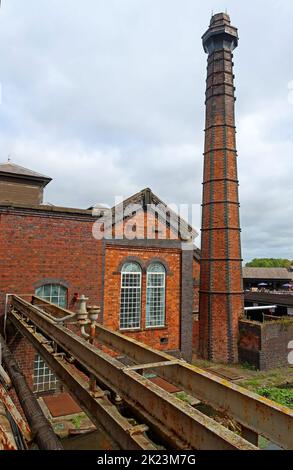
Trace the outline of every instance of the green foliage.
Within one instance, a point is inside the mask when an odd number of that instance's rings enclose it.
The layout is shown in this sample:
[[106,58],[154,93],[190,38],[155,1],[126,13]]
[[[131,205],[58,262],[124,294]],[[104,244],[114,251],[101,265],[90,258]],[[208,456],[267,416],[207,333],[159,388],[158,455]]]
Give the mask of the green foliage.
[[265,450],[268,446],[270,442],[262,436],[259,436],[259,441],[258,445],[261,450]]
[[179,392],[176,392],[175,395],[178,399],[183,400],[181,401],[189,402],[188,395],[183,391]]
[[257,390],[257,394],[258,393],[262,396],[274,401],[282,405],[290,408],[293,409],[293,389],[284,389],[276,387],[262,387]]
[[82,421],[84,417],[83,415],[77,415],[75,416],[71,419],[71,421],[72,423],[76,429],[80,429]]
[[257,370],[256,366],[247,362],[243,362],[241,365],[241,366],[243,369],[256,371]]
[[286,259],[270,258],[255,258],[250,262],[246,263],[246,267],[259,267],[272,268],[277,267],[290,268],[293,264],[293,260]]

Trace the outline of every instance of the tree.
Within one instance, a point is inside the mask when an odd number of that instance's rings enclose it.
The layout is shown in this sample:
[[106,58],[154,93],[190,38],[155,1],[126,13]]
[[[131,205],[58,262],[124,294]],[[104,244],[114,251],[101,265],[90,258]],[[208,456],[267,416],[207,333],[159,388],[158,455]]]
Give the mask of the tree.
[[255,258],[250,262],[246,263],[246,267],[260,267],[271,268],[278,267],[289,268],[293,265],[293,261],[288,259],[270,258]]

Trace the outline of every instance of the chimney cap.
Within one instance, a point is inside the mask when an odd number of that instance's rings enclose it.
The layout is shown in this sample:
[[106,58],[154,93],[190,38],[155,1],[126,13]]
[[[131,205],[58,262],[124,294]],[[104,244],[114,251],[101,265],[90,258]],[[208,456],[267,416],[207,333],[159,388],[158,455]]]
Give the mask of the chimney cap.
[[206,53],[210,54],[214,52],[215,50],[226,49],[233,51],[238,45],[238,32],[237,28],[231,25],[230,16],[226,13],[218,13],[213,15],[210,22],[210,26],[202,38],[203,42],[203,46]]
[[226,13],[221,12],[219,13],[213,14],[211,18],[210,25],[211,26],[215,23],[221,22],[222,23],[226,23],[230,24],[230,16]]

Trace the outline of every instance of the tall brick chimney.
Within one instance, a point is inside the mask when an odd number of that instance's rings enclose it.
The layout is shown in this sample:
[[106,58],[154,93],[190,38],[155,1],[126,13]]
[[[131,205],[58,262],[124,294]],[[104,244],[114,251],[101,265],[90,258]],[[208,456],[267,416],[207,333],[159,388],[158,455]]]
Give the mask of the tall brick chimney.
[[203,187],[200,299],[200,351],[204,358],[225,363],[233,363],[238,361],[238,320],[243,311],[243,288],[238,189],[236,138],[234,107],[235,100],[234,93],[233,56],[232,52],[238,45],[238,30],[230,24],[230,16],[220,12],[212,17],[208,31],[203,35],[203,47],[208,56],[206,99],[206,120]]

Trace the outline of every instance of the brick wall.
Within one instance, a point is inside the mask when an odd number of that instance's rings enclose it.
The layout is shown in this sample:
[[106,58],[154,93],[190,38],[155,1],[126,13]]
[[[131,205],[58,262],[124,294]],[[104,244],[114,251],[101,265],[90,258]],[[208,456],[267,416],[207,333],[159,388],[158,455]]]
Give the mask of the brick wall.
[[165,239],[177,240],[179,234],[169,228],[169,227],[156,217],[156,215],[150,211],[146,212],[142,209],[135,214],[122,222],[116,224],[113,228],[113,238],[125,235],[129,241],[131,238],[135,239],[142,239],[147,238],[148,240],[153,239],[158,239],[167,240]]
[[[74,293],[84,294],[89,297],[91,303],[100,304],[101,298],[102,268],[101,264],[102,254],[102,242],[95,240],[92,235],[92,221],[90,217],[84,218],[62,216],[62,218],[50,214],[38,212],[28,213],[21,211],[8,210],[0,214],[0,257],[1,261],[0,282],[0,316],[4,313],[5,293],[32,294],[37,286],[47,282],[64,284],[68,289],[68,307],[74,309],[72,301]],[[13,334],[9,338],[9,345],[25,375],[30,385],[33,385],[33,368],[35,353],[27,341]]]
[[264,370],[288,366],[288,356],[289,352],[288,347],[289,342],[293,340],[293,321],[289,321],[284,319],[277,322],[268,322],[263,325],[262,332],[262,346],[260,356],[260,369]]
[[36,287],[44,283],[63,283],[68,289],[68,295],[69,307],[75,293],[87,295],[92,303],[101,303],[101,274],[102,242],[94,239],[92,235],[92,227],[93,221],[89,218],[84,220],[72,218],[48,216],[47,214],[27,214],[11,211],[0,214],[0,254],[1,264],[6,267],[0,271],[0,313],[3,312],[5,293],[32,294]]
[[239,360],[254,365],[257,369],[266,370],[288,366],[288,356],[289,352],[288,345],[290,341],[293,341],[293,321],[284,318],[284,319],[276,321],[261,323],[244,320],[239,321]]
[[261,323],[244,320],[239,320],[239,346],[238,344],[239,361],[241,363],[247,363],[252,365],[258,369],[260,368],[260,360],[261,338]]

